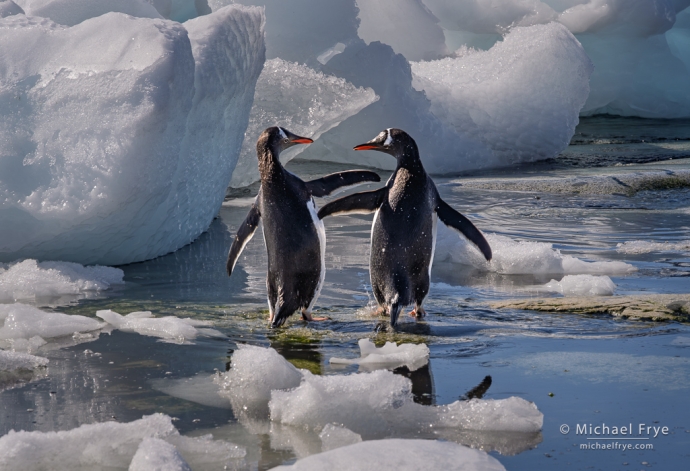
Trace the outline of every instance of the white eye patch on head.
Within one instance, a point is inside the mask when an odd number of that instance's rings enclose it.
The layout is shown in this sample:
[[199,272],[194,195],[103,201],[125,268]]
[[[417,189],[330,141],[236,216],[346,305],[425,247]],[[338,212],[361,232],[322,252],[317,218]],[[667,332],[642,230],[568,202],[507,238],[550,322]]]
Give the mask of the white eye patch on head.
[[392,142],[392,138],[391,135],[390,128],[385,131],[387,135],[387,137],[384,143],[385,146],[389,146]]
[[278,127],[280,134],[283,139],[288,139],[286,134],[282,128],[280,127]]

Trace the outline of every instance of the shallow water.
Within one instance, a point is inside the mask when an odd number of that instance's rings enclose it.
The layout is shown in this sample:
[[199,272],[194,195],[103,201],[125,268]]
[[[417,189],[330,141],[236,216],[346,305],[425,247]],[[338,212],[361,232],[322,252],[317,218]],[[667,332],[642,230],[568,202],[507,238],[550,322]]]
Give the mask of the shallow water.
[[[544,414],[543,432],[527,436],[473,431],[440,436],[489,450],[509,470],[558,469],[682,469],[690,454],[690,413],[686,403],[690,377],[690,327],[686,324],[641,322],[610,317],[491,310],[488,301],[535,295],[530,289],[564,275],[507,275],[483,272],[450,262],[435,264],[426,305],[428,317],[419,323],[405,316],[397,332],[374,332],[380,320],[369,315],[368,243],[372,217],[359,215],[327,219],[327,276],[316,311],[331,320],[307,326],[294,315],[286,328],[272,331],[266,327],[265,273],[266,255],[260,235],[248,244],[231,279],[225,273],[225,259],[233,236],[250,206],[256,187],[234,192],[210,228],[196,242],[176,252],[151,261],[124,266],[126,285],[107,291],[98,299],[83,299],[58,310],[92,316],[100,309],[111,309],[122,314],[141,310],[211,321],[227,338],[199,339],[192,345],[166,344],[150,337],[116,331],[88,342],[39,353],[51,359],[47,375],[0,392],[0,436],[11,430],[67,430],[82,424],[114,420],[126,422],[157,411],[172,415],[181,434],[209,434],[248,447],[247,463],[251,469],[266,469],[320,451],[319,435],[285,426],[252,426],[238,422],[227,401],[217,395],[209,378],[216,370],[225,371],[238,342],[272,346],[295,365],[317,374],[341,374],[358,371],[358,366],[329,365],[329,357],[358,357],[357,339],[363,338],[427,343],[432,353],[429,366],[411,373],[400,367],[396,372],[411,377],[416,401],[426,405],[452,403],[490,374],[493,382],[484,398],[518,396],[534,402]],[[625,261],[639,270],[626,275],[611,275],[617,294],[690,292],[690,252],[628,253],[616,251],[617,244],[637,240],[675,242],[690,240],[690,189],[681,185],[642,185],[640,190],[622,192],[611,186],[609,176],[623,182],[632,173],[644,183],[648,172],[681,174],[690,170],[690,134],[686,123],[596,118],[584,120],[563,158],[512,169],[435,179],[443,198],[474,221],[484,232],[549,243],[562,252],[589,261]],[[576,434],[578,424],[614,426],[667,426],[669,433],[644,440],[590,440],[595,434]],[[290,170],[307,178],[343,168],[332,164],[293,162]],[[581,444],[614,443],[653,444],[652,450],[581,449]],[[563,423],[570,427],[569,434],[560,433]],[[542,182],[555,180],[547,189]]]

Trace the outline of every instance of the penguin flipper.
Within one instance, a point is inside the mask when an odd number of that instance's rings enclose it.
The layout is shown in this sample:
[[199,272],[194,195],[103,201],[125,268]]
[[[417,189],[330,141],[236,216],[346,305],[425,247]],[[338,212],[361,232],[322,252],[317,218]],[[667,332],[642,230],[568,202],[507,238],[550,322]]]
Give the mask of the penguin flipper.
[[475,227],[471,221],[454,209],[438,197],[437,203],[436,212],[441,221],[447,226],[461,233],[481,251],[488,262],[492,257],[492,252],[489,244],[481,232]]
[[360,170],[353,170],[351,171],[337,172],[312,181],[306,182],[308,190],[316,197],[321,197],[329,195],[334,191],[342,187],[354,185],[369,182],[378,182],[381,180],[379,175],[372,171]]
[[338,199],[327,204],[320,209],[317,216],[321,219],[331,215],[353,213],[368,213],[376,211],[381,205],[388,191],[388,187],[384,187],[377,190],[357,193]]
[[247,216],[239,229],[228,254],[227,264],[226,265],[228,276],[231,276],[233,270],[238,258],[246,245],[252,238],[258,226],[261,216],[256,203],[256,201],[252,206]]

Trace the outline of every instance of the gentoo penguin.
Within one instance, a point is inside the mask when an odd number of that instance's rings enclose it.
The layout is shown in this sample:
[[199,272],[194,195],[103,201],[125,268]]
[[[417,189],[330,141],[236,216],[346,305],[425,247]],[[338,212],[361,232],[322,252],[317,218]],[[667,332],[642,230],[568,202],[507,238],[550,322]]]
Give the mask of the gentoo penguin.
[[325,230],[322,221],[318,218],[313,197],[322,197],[341,187],[366,182],[377,182],[381,179],[375,172],[354,170],[332,174],[316,180],[306,182],[283,168],[279,160],[280,152],[297,144],[310,144],[311,139],[295,135],[280,127],[270,127],[263,131],[257,142],[257,152],[261,182],[260,190],[229,251],[227,262],[227,273],[231,275],[240,254],[255,232],[260,220],[263,220],[263,232],[268,258],[267,289],[271,327],[279,327],[299,308],[305,320],[322,320],[326,318],[312,318],[311,310],[319,294],[325,275]]
[[379,313],[389,314],[391,326],[395,326],[401,308],[414,302],[415,306],[410,315],[420,317],[426,314],[422,306],[429,289],[431,268],[435,246],[437,216],[446,225],[462,234],[478,247],[488,261],[492,258],[490,246],[479,230],[465,217],[456,211],[441,199],[434,183],[424,170],[415,141],[404,131],[397,129],[386,129],[371,141],[355,146],[354,150],[374,150],[390,154],[397,159],[397,167],[385,186],[379,190],[357,193],[334,201],[322,207],[318,214],[319,218],[338,214],[375,212],[371,236],[370,274],[373,293],[379,305]]

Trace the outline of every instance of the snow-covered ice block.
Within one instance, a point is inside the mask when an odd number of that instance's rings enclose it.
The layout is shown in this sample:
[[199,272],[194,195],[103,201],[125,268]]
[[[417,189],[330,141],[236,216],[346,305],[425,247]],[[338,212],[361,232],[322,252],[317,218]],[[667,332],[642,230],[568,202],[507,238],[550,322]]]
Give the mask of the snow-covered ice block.
[[109,289],[112,285],[123,284],[124,271],[116,268],[101,266],[89,266],[85,267],[79,264],[67,262],[40,262],[30,259],[5,265],[0,262],[0,302],[20,300],[34,300],[44,298],[53,298],[65,295],[79,295],[83,296]]
[[[279,125],[297,134],[316,140],[324,133],[379,99],[371,88],[356,87],[342,78],[326,75],[303,65],[278,59],[273,59],[266,62],[256,85],[255,96],[239,160],[233,173],[230,185],[234,187],[242,187],[259,180],[256,152],[256,140],[264,128]],[[304,150],[307,146],[297,146],[281,154],[281,162],[286,163]]]
[[439,20],[427,9],[421,0],[357,0],[356,4],[359,9],[358,17],[360,21],[358,35],[368,44],[375,40],[390,45],[396,53],[402,54],[409,60],[427,60],[436,59],[448,53],[442,28],[438,24]]
[[15,304],[0,304],[0,346],[11,346],[12,350],[33,351],[46,343],[45,339],[72,336],[77,333],[83,333],[96,331],[107,325],[93,318],[77,315],[70,315],[54,312],[46,312],[32,306],[17,303]]
[[327,451],[361,442],[362,438],[361,436],[344,427],[332,424],[326,424],[323,428],[319,435],[322,446],[322,451]]
[[658,252],[690,252],[690,240],[675,242],[656,242],[640,240],[635,240],[617,244],[616,250],[620,253],[629,254],[640,254]]
[[542,287],[546,290],[555,293],[559,293],[565,296],[609,296],[613,295],[616,287],[615,283],[607,276],[581,275],[567,275],[559,281],[553,279]]
[[21,7],[11,0],[0,0],[0,18],[2,18],[13,15],[22,14],[26,13]]
[[[524,161],[531,161],[553,157],[567,147],[579,121],[579,113],[589,93],[589,78],[593,69],[592,64],[579,42],[566,28],[556,23],[514,29],[488,51],[465,49],[456,57],[427,62],[412,62],[413,86],[425,92],[431,103],[431,110],[436,116],[463,136],[463,140],[455,143],[459,150],[452,155],[440,155],[426,156],[425,165],[446,172],[455,172],[473,167],[490,166],[505,166]],[[463,141],[479,143],[470,153]]]
[[425,469],[475,471],[506,471],[500,462],[484,452],[453,443],[429,440],[409,439],[387,439],[366,441],[304,458],[291,465],[272,468],[276,471],[305,471],[371,469],[379,471],[409,471]]
[[216,466],[230,463],[245,456],[246,452],[243,448],[228,442],[214,441],[207,437],[191,438],[180,436],[168,415],[154,414],[129,423],[108,422],[84,425],[71,430],[55,432],[25,431],[11,431],[0,438],[0,469],[7,471],[27,471],[51,469],[76,470],[127,468],[131,463],[143,440],[147,438],[161,439],[175,446],[182,458],[194,468],[197,463],[202,465],[215,462]]
[[134,332],[143,335],[157,337],[165,341],[176,343],[188,344],[199,336],[221,337],[224,335],[217,330],[203,327],[210,325],[210,322],[172,316],[154,318],[151,311],[133,312],[123,316],[113,310],[101,310],[96,312],[96,315],[115,328],[127,332]]
[[0,371],[11,371],[23,369],[26,370],[33,370],[38,368],[47,366],[49,359],[25,353],[0,350]]
[[434,260],[440,262],[447,261],[470,266],[482,271],[506,274],[600,274],[624,274],[636,271],[635,267],[627,263],[618,261],[606,261],[588,262],[569,255],[562,255],[558,249],[554,249],[551,244],[533,241],[516,241],[508,237],[495,234],[485,234],[486,238],[492,249],[493,259],[487,263],[476,247],[456,232],[442,224],[438,225],[436,250]]
[[413,372],[428,363],[429,357],[429,348],[424,344],[403,344],[397,345],[393,342],[387,342],[383,347],[377,348],[374,343],[367,339],[360,339],[358,342],[361,354],[360,358],[349,359],[343,358],[332,358],[328,361],[333,364],[357,364],[368,367],[393,368],[405,365]]
[[271,391],[276,390],[295,388],[300,384],[303,374],[273,349],[247,345],[238,345],[238,349],[232,355],[230,370],[216,379],[224,390],[222,394],[229,397],[234,411],[239,414],[244,411],[252,415],[264,415],[268,410],[267,404],[271,398]]
[[146,18],[162,18],[153,5],[143,0],[16,0],[22,7],[26,15],[47,18],[61,25],[73,26],[85,20],[103,15],[110,12],[118,12],[137,17]]
[[108,13],[70,27],[62,27],[46,19],[16,15],[0,19],[0,133],[0,261],[22,258],[57,259],[86,263],[121,264],[148,259],[171,252],[195,239],[207,228],[220,207],[239,151],[254,94],[254,85],[264,61],[263,16],[260,9],[231,6],[189,24],[189,35],[183,25],[159,19],[137,18],[118,13]]
[[129,466],[129,471],[191,471],[191,469],[173,445],[159,438],[146,437],[141,442]]

